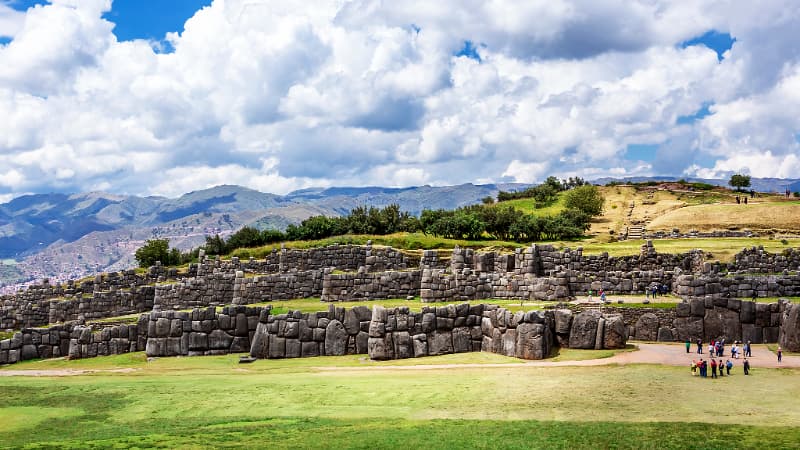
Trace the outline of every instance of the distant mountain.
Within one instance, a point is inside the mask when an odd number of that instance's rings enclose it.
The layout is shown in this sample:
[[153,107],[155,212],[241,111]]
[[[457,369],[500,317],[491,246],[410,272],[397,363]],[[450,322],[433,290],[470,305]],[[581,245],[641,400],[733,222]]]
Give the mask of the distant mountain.
[[78,194],[41,194],[22,196],[0,206],[0,259],[11,258],[20,262],[14,271],[6,270],[0,277],[0,284],[45,277],[58,279],[129,267],[133,264],[133,252],[148,238],[168,238],[173,246],[186,250],[202,244],[206,236],[216,234],[227,235],[246,225],[264,228],[284,229],[314,215],[342,215],[359,206],[383,207],[395,203],[403,210],[418,215],[424,208],[447,209],[477,203],[486,196],[496,196],[499,190],[516,190],[528,186],[522,184],[482,185],[463,184],[458,186],[393,188],[377,187],[347,187],[304,189],[283,196],[266,193],[238,186],[226,185],[188,193],[177,198],[124,196],[97,192]]

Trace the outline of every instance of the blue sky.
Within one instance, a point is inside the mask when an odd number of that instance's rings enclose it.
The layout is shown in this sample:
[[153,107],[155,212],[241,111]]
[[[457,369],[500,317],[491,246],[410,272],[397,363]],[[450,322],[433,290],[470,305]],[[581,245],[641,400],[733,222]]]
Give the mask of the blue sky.
[[[796,43],[800,6],[795,0],[774,0],[768,3],[650,0],[632,0],[624,6],[610,0],[557,2],[457,0],[388,2],[308,0],[169,0],[56,0],[45,2],[0,0],[0,135],[0,203],[25,193],[90,191],[171,196],[220,184],[239,184],[276,194],[309,187],[382,185],[397,186],[503,182],[535,183],[548,177],[668,176],[724,178],[737,171],[765,177],[797,177],[800,172],[800,52]],[[164,38],[175,31],[174,48]]]
[[[162,40],[167,32],[182,31],[184,23],[198,10],[211,4],[211,0],[114,0],[111,11],[104,14],[105,18],[115,23],[114,33],[119,41],[125,41],[135,39]],[[46,4],[49,2],[38,0],[15,0],[10,4],[15,10],[24,11],[33,6]]]

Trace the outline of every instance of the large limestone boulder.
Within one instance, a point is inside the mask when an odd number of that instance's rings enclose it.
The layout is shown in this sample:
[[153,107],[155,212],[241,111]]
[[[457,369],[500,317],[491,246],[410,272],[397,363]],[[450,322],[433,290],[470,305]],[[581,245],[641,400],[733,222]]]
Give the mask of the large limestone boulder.
[[569,348],[586,349],[594,349],[596,341],[598,322],[602,314],[598,311],[585,311],[576,315],[573,320],[569,340]]
[[742,326],[740,320],[740,313],[730,310],[725,307],[715,307],[713,308],[707,308],[704,317],[704,340],[707,341],[723,338],[728,342],[742,339]]
[[368,354],[371,359],[376,360],[386,360],[394,358],[394,347],[391,333],[381,337],[368,337]]
[[453,353],[452,333],[445,331],[437,331],[430,334],[428,338],[428,354],[431,356],[449,354]]
[[703,318],[691,316],[689,317],[679,317],[674,320],[673,325],[676,331],[676,335],[677,340],[683,342],[688,339],[693,343],[698,339],[704,339]]
[[546,337],[546,327],[542,324],[522,323],[517,328],[516,356],[523,359],[534,360],[543,359],[549,356],[550,350],[551,340]]
[[453,329],[452,334],[453,345],[453,349],[454,353],[472,352],[471,336],[469,328],[465,327],[458,327]]
[[255,331],[251,345],[250,353],[253,358],[268,358],[269,342],[269,337],[267,333],[267,324],[259,322]]
[[341,356],[346,355],[348,339],[348,335],[343,324],[339,321],[334,319],[329,322],[326,328],[325,335],[325,355],[330,356]]
[[565,335],[570,333],[570,329],[572,324],[573,316],[572,311],[565,309],[559,309],[555,311],[555,333]]
[[603,342],[603,348],[612,349],[624,348],[626,344],[626,329],[622,315],[615,315],[613,316],[607,316],[605,324]]
[[208,344],[208,348],[214,350],[229,350],[233,341],[233,337],[227,333],[221,330],[215,330],[208,334],[207,340]]
[[656,341],[658,336],[659,320],[655,314],[651,313],[645,313],[638,319],[634,326],[635,334],[636,339],[648,341]]
[[787,305],[783,313],[782,324],[780,328],[779,342],[782,348],[787,351],[800,352],[800,305],[795,304],[791,305]]

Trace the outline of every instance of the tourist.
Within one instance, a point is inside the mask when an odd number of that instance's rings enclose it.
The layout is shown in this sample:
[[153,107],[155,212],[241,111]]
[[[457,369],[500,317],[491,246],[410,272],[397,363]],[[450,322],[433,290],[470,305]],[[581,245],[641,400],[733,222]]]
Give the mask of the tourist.
[[699,372],[701,377],[706,377],[706,367],[705,362],[701,357],[698,363]]
[[782,360],[782,350],[780,346],[778,346],[777,351],[777,356],[778,362],[779,364]]
[[723,375],[723,371],[724,365],[721,359],[720,358],[718,362],[718,366],[719,376],[722,377]]
[[730,375],[730,371],[733,366],[733,364],[729,359],[727,360],[726,361],[726,369],[728,377]]
[[744,375],[749,375],[749,371],[750,367],[749,361],[745,357],[743,364]]
[[737,358],[738,349],[737,344],[737,342],[735,341],[731,348],[731,357],[735,359]]
[[605,303],[606,301],[606,295],[603,289],[602,288],[599,292],[600,299],[602,303]]
[[691,342],[690,341],[688,337],[687,336],[685,343],[686,353],[690,353]]
[[646,299],[649,299],[651,291],[649,287],[646,287],[645,289]]
[[751,341],[748,340],[745,349],[745,357],[752,357],[751,350]]
[[709,356],[713,357],[714,356],[715,346],[715,341],[712,340],[708,348],[709,352]]
[[590,288],[588,291],[588,302],[593,302],[593,292]]
[[748,203],[748,198],[745,196],[744,195],[743,201],[746,206]]
[[697,352],[698,354],[702,354],[702,341],[703,340],[699,339],[697,341]]
[[692,360],[690,367],[692,375],[692,376],[696,376],[697,374],[697,364],[695,360]]
[[715,378],[717,378],[717,364],[715,359],[711,358],[710,363],[712,375],[712,379]]

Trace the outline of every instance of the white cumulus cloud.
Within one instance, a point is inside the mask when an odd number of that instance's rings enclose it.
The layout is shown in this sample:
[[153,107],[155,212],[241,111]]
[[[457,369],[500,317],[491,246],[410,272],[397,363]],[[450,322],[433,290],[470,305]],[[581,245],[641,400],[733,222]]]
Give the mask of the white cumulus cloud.
[[[450,184],[501,181],[538,182],[549,175],[594,177],[662,174],[718,176],[743,169],[756,176],[797,177],[800,127],[800,49],[796,44],[800,5],[790,0],[750,3],[722,1],[611,0],[386,2],[377,0],[306,1],[266,0],[215,0],[165,37],[174,51],[164,54],[154,43],[142,40],[120,42],[113,33],[114,24],[102,15],[114,8],[111,0],[55,0],[20,13],[0,0],[0,35],[10,42],[0,45],[0,200],[29,192],[108,190],[119,193],[173,195],[219,184],[239,184],[278,194],[309,186]],[[722,59],[705,45],[680,45],[713,29],[737,39]],[[657,149],[651,158],[629,157],[625,150],[631,145]],[[710,115],[691,118],[706,107]]]

